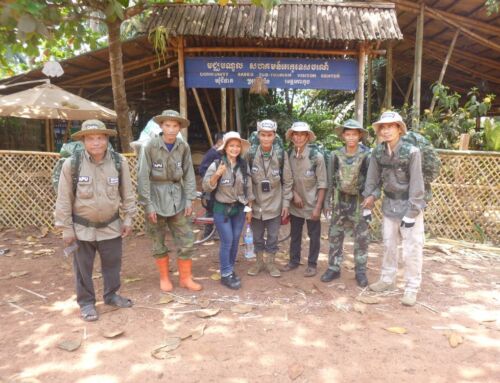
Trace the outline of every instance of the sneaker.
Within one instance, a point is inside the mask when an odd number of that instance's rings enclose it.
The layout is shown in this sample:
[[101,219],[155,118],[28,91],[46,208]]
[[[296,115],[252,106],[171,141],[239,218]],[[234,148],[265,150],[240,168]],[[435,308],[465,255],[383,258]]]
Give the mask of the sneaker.
[[281,271],[286,272],[291,271],[299,267],[299,264],[288,262],[281,270]]
[[312,277],[316,275],[317,274],[317,270],[315,266],[308,266],[304,272],[304,277]]
[[415,292],[405,292],[403,297],[402,297],[400,301],[403,305],[408,306],[414,306],[416,302],[417,297],[417,293]]
[[377,292],[381,292],[391,290],[395,290],[396,288],[395,283],[388,283],[384,282],[381,280],[378,281],[370,285],[369,288],[372,291]]
[[331,282],[332,280],[340,278],[341,273],[340,270],[335,270],[327,269],[320,279],[323,282]]
[[231,277],[235,280],[239,282],[241,282],[241,278],[233,271],[233,274],[232,272]]
[[230,275],[221,277],[221,284],[229,288],[234,290],[238,290],[241,286],[241,282],[233,278],[233,274]]

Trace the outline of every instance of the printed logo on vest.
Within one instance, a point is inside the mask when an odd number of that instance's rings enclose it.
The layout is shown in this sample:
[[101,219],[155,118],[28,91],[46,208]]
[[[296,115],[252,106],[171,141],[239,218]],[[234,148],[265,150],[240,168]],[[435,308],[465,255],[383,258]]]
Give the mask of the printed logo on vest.
[[180,161],[176,163],[176,166],[179,168],[181,168],[182,164],[182,162]]
[[159,162],[153,162],[152,165],[153,168],[156,169],[163,169],[163,163]]
[[119,178],[117,177],[108,177],[108,184],[111,185],[117,185],[119,182]]
[[314,176],[315,172],[313,171],[315,170],[309,169],[305,171],[305,175],[306,177],[310,177]]
[[220,183],[222,185],[229,185],[231,182],[231,180],[229,179],[222,179]]
[[251,170],[252,173],[254,174],[258,172],[259,171],[259,167],[257,166],[253,166]]
[[272,170],[271,172],[272,176],[277,177],[280,175],[280,171],[278,170]]
[[78,179],[78,183],[89,183],[90,181],[90,176],[79,176]]

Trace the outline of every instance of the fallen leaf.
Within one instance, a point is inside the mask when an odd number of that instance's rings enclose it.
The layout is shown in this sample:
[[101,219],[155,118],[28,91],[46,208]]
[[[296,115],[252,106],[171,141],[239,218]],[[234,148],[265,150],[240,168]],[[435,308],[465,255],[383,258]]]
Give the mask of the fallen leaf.
[[353,262],[348,260],[344,260],[343,263],[343,267],[349,270],[354,270],[355,266]]
[[209,277],[213,280],[216,281],[220,281],[221,279],[221,277],[219,273],[214,273]]
[[117,328],[113,329],[102,329],[100,332],[103,337],[108,338],[115,338],[121,335],[125,332],[125,330],[120,328]]
[[293,363],[295,364],[289,365],[288,370],[288,375],[291,380],[295,380],[296,379],[303,374],[304,370],[304,366],[303,365],[298,363]]
[[488,317],[480,320],[482,321],[480,322],[496,322],[497,320],[497,318],[495,317]]
[[329,238],[327,235],[323,235],[322,234],[321,239],[326,240],[330,239]]
[[252,306],[243,304],[236,304],[231,307],[231,311],[235,313],[241,314],[245,314],[251,312],[253,308]]
[[171,295],[165,295],[161,297],[157,303],[158,305],[163,304],[167,304],[173,301],[175,301],[175,298]]
[[45,249],[40,249],[33,252],[33,254],[31,258],[34,259],[42,257],[42,256],[51,255],[55,253],[55,251],[54,249],[50,249],[44,248]]
[[20,271],[16,272],[12,272],[6,276],[0,277],[2,280],[14,278],[21,277],[28,274],[30,272],[28,271]]
[[385,328],[385,330],[391,332],[391,333],[402,334],[406,334],[408,330],[402,327],[388,327],[390,328]]
[[358,301],[367,304],[377,304],[381,302],[381,300],[379,297],[364,295],[360,295],[362,296],[357,296],[356,299]]
[[92,277],[92,279],[98,279],[102,278],[102,274],[98,272],[96,272]]
[[144,231],[140,231],[136,233],[136,237],[144,236],[145,234],[145,232]]
[[135,282],[140,281],[143,279],[139,277],[128,277],[123,280],[123,283],[131,283]]
[[205,318],[210,317],[217,315],[220,311],[220,308],[216,308],[212,309],[206,309],[196,312],[196,315],[201,318]]
[[208,299],[199,299],[198,301],[198,305],[202,308],[207,308],[210,304],[210,300]]
[[353,305],[353,307],[354,311],[359,312],[357,313],[364,314],[366,311],[366,305],[358,302],[355,302]]
[[206,328],[206,324],[204,323],[202,323],[192,330],[191,337],[193,340],[197,340],[203,336],[204,335],[204,331]]
[[58,343],[57,347],[63,350],[70,352],[72,352],[76,350],[80,347],[81,343],[81,339],[68,339],[62,341]]
[[295,288],[298,287],[294,284],[290,282],[278,281],[279,284],[285,287],[290,288]]
[[320,293],[324,295],[325,295],[325,292],[315,283],[313,283],[313,289],[314,289]]
[[347,289],[346,288],[345,284],[342,284],[342,283],[338,285],[337,284],[336,288],[343,291],[343,290]]
[[40,234],[36,237],[40,238],[44,238],[43,237],[47,236],[47,235],[49,231],[48,227],[44,226],[40,228],[39,227]]
[[456,348],[457,347],[461,344],[463,343],[463,338],[460,334],[456,333],[450,333],[447,335],[449,343],[452,348]]
[[154,358],[159,359],[166,359],[174,357],[168,352],[172,351],[176,349],[180,346],[182,339],[178,337],[173,337],[171,338],[167,338],[165,343],[164,345],[157,348],[151,352],[151,354]]
[[37,238],[33,236],[29,235],[31,236],[26,237],[26,241],[31,242],[37,242]]

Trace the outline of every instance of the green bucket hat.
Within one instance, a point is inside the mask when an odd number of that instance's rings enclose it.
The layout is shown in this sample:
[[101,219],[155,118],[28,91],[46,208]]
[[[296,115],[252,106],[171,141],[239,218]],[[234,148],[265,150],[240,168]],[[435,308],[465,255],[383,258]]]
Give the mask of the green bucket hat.
[[94,120],[87,120],[82,123],[81,130],[71,135],[72,140],[78,140],[82,139],[85,135],[92,134],[104,134],[110,136],[117,136],[117,131],[113,129],[107,129],[105,124],[102,121],[93,119]]
[[181,128],[186,128],[190,125],[190,121],[187,119],[182,117],[179,112],[178,112],[174,110],[164,110],[161,114],[154,117],[153,119],[157,124],[161,126],[162,122],[166,120],[171,120],[179,122],[181,126]]
[[358,130],[360,131],[362,135],[361,139],[365,138],[368,132],[362,126],[357,120],[352,119],[348,119],[343,123],[339,125],[335,128],[335,133],[341,138],[342,138],[342,134],[345,129],[351,129]]

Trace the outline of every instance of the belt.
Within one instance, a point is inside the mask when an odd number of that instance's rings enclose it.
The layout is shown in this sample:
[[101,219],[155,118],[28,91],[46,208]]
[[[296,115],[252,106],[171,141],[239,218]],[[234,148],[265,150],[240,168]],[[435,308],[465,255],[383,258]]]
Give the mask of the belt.
[[93,222],[75,214],[73,216],[73,222],[86,227],[95,228],[97,229],[106,227],[111,223],[115,221],[120,218],[119,214],[117,211],[110,219],[104,222]]
[[391,199],[396,200],[408,200],[409,198],[409,193],[408,191],[404,192],[389,192],[384,190],[384,195]]

